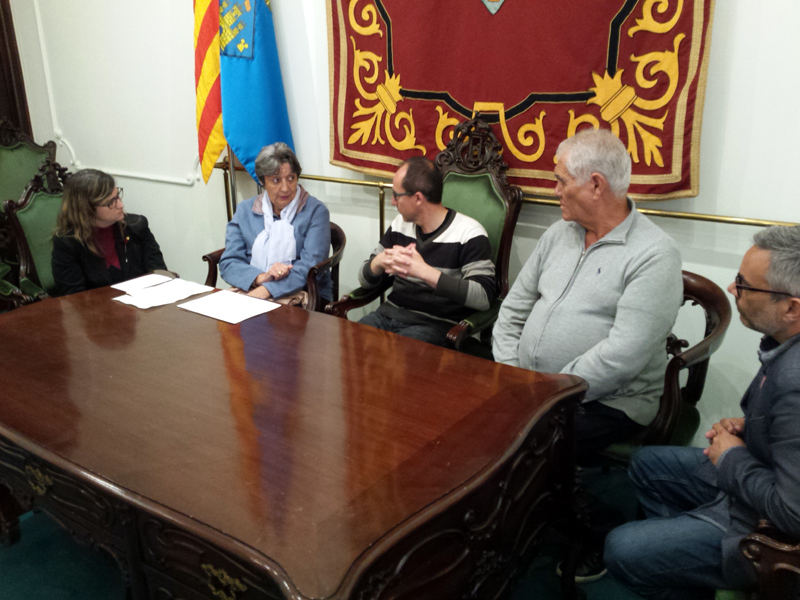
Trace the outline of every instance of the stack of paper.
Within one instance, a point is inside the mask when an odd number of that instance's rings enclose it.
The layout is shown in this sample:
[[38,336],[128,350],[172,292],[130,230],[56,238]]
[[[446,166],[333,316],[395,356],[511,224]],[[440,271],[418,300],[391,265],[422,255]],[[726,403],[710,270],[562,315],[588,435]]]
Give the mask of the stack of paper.
[[117,297],[114,300],[144,309],[173,303],[201,293],[212,291],[214,288],[181,279],[171,279],[165,276],[152,274],[111,286],[124,291],[129,295]]
[[129,294],[139,290],[170,281],[172,278],[162,275],[154,274],[150,274],[112,285],[111,287],[122,291]]
[[177,306],[178,307],[233,324],[270,311],[280,307],[280,304],[228,291],[221,291]]

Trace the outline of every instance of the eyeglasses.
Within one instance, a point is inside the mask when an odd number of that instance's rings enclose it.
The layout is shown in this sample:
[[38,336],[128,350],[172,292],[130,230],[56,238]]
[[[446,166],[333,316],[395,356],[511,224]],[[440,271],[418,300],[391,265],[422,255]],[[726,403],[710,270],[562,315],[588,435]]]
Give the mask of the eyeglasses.
[[417,192],[411,193],[398,193],[393,190],[392,195],[393,201],[397,202],[399,197],[408,196],[412,196]]
[[734,284],[737,292],[737,296],[741,296],[742,290],[747,290],[757,292],[772,293],[770,294],[784,295],[790,297],[796,297],[790,293],[777,291],[766,289],[757,288],[746,285],[743,278],[741,274],[737,274],[735,278],[735,282]]
[[123,198],[123,188],[119,187],[115,189],[117,190],[117,194],[111,198],[103,202],[97,204],[96,206],[101,207],[110,208],[114,206],[118,201],[121,202]]

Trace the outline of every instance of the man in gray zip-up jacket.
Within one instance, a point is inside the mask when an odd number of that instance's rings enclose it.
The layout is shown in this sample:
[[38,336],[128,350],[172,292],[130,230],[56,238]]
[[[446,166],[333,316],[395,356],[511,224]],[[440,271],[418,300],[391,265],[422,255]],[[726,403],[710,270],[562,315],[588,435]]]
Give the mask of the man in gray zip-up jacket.
[[630,159],[623,144],[608,130],[582,132],[562,143],[557,154],[556,193],[561,203],[563,220],[550,227],[543,235],[503,303],[494,331],[493,351],[496,361],[537,371],[575,374],[590,383],[584,406],[586,413],[577,419],[578,459],[582,463],[608,444],[630,437],[652,421],[656,414],[667,361],[665,343],[677,317],[683,294],[680,254],[674,241],[639,212],[626,196],[630,178]]

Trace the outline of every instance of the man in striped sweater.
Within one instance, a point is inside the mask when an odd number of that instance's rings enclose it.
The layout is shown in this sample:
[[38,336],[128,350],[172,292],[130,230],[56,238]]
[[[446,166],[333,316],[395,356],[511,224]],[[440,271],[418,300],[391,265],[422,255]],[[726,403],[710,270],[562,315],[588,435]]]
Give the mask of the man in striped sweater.
[[392,291],[383,305],[359,321],[365,324],[437,345],[444,345],[448,331],[454,324],[474,311],[488,309],[496,294],[495,267],[491,260],[491,247],[485,230],[478,222],[441,204],[443,184],[441,172],[431,161],[423,157],[414,157],[401,164],[393,179],[392,204],[397,207],[399,214],[393,221],[374,252],[364,264],[359,274],[360,285],[367,289],[376,288],[387,277],[394,277]]

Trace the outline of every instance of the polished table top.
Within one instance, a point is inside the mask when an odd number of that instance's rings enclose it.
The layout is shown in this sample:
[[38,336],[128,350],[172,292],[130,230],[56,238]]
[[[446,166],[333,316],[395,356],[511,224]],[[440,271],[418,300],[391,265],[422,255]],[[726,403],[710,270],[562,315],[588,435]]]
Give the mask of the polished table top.
[[272,559],[306,597],[328,597],[336,592],[361,554],[402,522],[454,490],[509,451],[534,418],[581,385],[577,378],[546,375],[492,363],[332,317],[286,306],[234,326],[170,306],[144,311],[110,300],[121,292],[106,288],[37,303],[0,316],[0,433],[13,432],[123,489],[223,532]]

